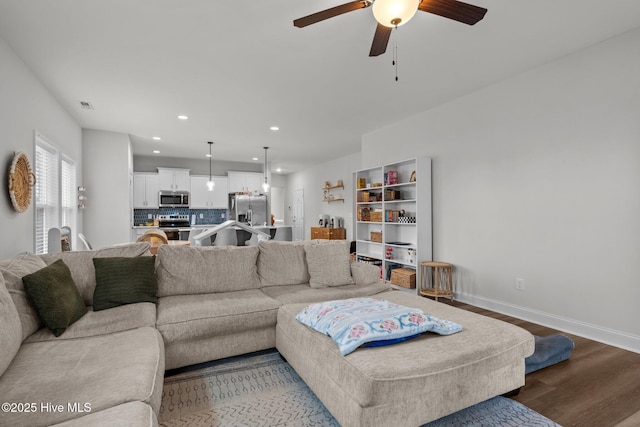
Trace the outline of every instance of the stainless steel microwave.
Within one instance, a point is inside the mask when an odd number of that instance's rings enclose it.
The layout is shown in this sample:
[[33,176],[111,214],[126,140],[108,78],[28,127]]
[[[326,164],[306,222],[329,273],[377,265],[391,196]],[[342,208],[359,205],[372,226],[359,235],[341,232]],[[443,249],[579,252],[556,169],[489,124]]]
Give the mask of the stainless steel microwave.
[[180,207],[189,208],[189,192],[185,191],[159,191],[159,207]]

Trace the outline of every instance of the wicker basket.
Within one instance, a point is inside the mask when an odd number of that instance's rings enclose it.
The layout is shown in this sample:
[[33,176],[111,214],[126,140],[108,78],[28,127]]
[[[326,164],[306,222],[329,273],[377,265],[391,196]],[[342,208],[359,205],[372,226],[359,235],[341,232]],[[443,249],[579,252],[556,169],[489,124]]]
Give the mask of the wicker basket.
[[411,289],[415,289],[416,285],[416,270],[408,268],[398,268],[391,271],[391,283],[406,288]]
[[382,232],[375,231],[371,231],[373,232],[370,232],[370,238],[372,242],[375,242],[382,243]]
[[382,214],[384,214],[380,211],[372,211],[370,214],[370,221],[375,222],[382,222]]

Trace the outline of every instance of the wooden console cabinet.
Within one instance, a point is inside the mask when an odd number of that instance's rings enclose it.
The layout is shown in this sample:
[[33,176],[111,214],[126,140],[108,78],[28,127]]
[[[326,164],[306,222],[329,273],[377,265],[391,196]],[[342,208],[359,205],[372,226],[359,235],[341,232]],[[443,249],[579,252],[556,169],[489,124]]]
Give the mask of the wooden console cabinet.
[[316,227],[311,227],[311,239],[317,239],[340,240],[346,240],[346,233],[344,228],[338,228]]

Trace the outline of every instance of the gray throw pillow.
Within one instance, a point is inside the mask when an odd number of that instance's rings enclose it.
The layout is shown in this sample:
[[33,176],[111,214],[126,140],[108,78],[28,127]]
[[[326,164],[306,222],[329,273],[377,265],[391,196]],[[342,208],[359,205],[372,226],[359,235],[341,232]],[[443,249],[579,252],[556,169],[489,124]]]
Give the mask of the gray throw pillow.
[[155,274],[155,256],[143,256],[139,257],[125,257],[93,258],[96,278],[96,285],[93,297],[93,310],[98,311],[122,305],[143,302],[157,303],[157,284]]
[[354,283],[351,276],[349,243],[346,241],[323,241],[308,243],[305,246],[306,257],[310,278],[310,287],[315,288],[349,285]]
[[51,330],[56,337],[61,335],[69,326],[86,314],[88,310],[73,281],[69,268],[61,259],[52,264],[22,278],[26,294],[31,300],[40,318],[45,326]]

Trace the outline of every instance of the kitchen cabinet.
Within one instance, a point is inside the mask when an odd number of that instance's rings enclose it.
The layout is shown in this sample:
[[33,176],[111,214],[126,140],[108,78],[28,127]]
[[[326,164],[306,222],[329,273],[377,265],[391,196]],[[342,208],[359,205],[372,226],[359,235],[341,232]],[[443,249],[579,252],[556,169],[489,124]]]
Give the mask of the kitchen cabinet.
[[159,186],[161,191],[190,191],[190,170],[188,169],[166,168],[158,167]]
[[248,191],[252,193],[262,193],[262,185],[264,181],[264,176],[262,173],[250,172],[244,172],[228,171],[227,173],[229,181],[229,193],[240,193]]
[[137,208],[158,209],[159,178],[157,173],[140,173],[134,172],[133,177],[133,207]]
[[190,179],[191,193],[190,208],[195,209],[228,209],[228,177],[213,176],[212,178],[215,184],[214,190],[209,192],[206,184],[209,180],[209,176],[191,176]]
[[311,239],[316,239],[339,240],[346,240],[346,233],[344,228],[339,228],[317,227],[311,227]]

